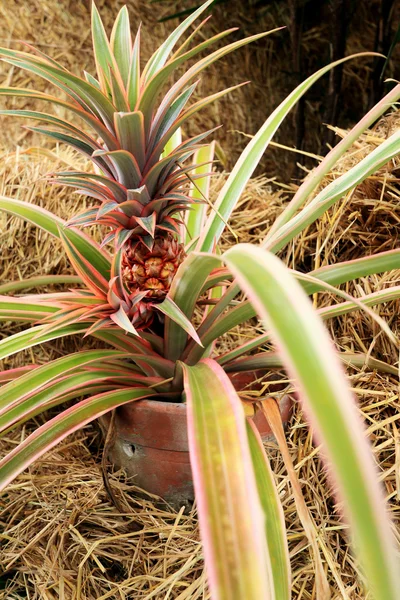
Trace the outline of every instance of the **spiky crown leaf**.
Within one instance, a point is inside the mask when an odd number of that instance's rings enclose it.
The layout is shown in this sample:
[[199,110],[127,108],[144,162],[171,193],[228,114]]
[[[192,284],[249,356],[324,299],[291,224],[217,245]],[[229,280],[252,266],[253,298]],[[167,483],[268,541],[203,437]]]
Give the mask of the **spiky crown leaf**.
[[78,172],[58,173],[50,178],[53,182],[73,187],[101,202],[100,207],[89,209],[72,220],[73,225],[87,226],[95,222],[111,227],[112,233],[104,239],[104,243],[116,237],[118,247],[133,235],[142,237],[149,247],[156,236],[168,232],[179,233],[179,215],[195,201],[188,195],[189,172],[197,165],[183,165],[202,144],[203,140],[212,130],[202,133],[183,142],[164,157],[163,152],[172,136],[193,114],[238,86],[230,87],[187,106],[197,84],[194,80],[202,70],[231,51],[264,35],[258,35],[234,42],[214,51],[191,66],[170,88],[159,104],[158,99],[161,90],[176,69],[235,30],[230,29],[205,40],[189,49],[190,44],[208,19],[203,20],[182,45],[172,54],[174,48],[182,35],[210,4],[209,0],[177,27],[149,60],[142,71],[140,67],[140,26],[132,42],[127,8],[123,7],[117,17],[109,40],[94,3],[92,9],[92,29],[97,78],[85,72],[83,78],[76,77],[57,62],[40,51],[33,49],[35,54],[0,48],[0,56],[8,62],[38,75],[51,82],[69,96],[68,102],[49,95],[24,89],[0,88],[0,94],[22,96],[46,100],[71,110],[90,126],[92,133],[87,133],[67,121],[42,112],[24,110],[0,111],[43,121],[45,125],[31,129],[68,144],[88,157],[95,165],[96,173]]

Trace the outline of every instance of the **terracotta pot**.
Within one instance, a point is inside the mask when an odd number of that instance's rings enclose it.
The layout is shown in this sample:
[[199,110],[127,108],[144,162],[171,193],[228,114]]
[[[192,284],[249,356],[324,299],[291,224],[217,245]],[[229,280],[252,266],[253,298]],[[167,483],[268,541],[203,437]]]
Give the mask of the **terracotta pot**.
[[[128,474],[133,477],[137,486],[164,499],[172,505],[178,507],[192,503],[194,498],[193,486],[189,456],[185,404],[148,400],[143,400],[118,408],[116,418],[116,440],[110,454],[110,458],[115,465],[124,468]],[[254,421],[264,441],[272,437],[272,433],[264,415],[259,410],[254,417]],[[288,422],[293,402],[289,396],[283,396],[280,405],[283,422]]]

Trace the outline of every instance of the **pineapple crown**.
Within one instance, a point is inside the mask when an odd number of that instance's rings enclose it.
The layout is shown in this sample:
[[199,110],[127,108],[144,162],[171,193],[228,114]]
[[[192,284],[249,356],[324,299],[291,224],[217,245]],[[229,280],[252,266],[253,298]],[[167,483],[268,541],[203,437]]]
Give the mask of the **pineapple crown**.
[[181,37],[213,1],[208,0],[175,29],[151,57],[142,70],[140,64],[140,25],[133,41],[131,34],[128,11],[124,6],[117,16],[109,40],[95,4],[92,5],[92,35],[97,78],[86,72],[83,79],[76,76],[39,50],[29,47],[35,54],[7,49],[0,49],[0,55],[5,61],[45,78],[68,95],[68,100],[64,101],[50,95],[26,89],[0,88],[0,94],[20,96],[48,101],[71,111],[81,118],[89,128],[88,133],[68,121],[42,112],[23,110],[0,111],[4,113],[41,120],[45,125],[29,128],[71,146],[89,158],[95,166],[95,172],[60,172],[50,177],[51,182],[75,188],[80,192],[99,201],[101,206],[92,207],[71,220],[69,225],[86,226],[96,223],[111,227],[111,232],[103,239],[103,244],[115,239],[117,249],[133,236],[140,239],[151,250],[155,237],[169,232],[179,234],[182,214],[196,201],[189,195],[189,185],[197,176],[190,177],[189,172],[200,165],[184,163],[202,146],[203,141],[214,129],[176,143],[176,139],[187,120],[201,109],[239,86],[228,88],[188,105],[198,83],[197,76],[208,66],[228,53],[264,35],[255,35],[221,47],[194,63],[168,90],[159,103],[158,99],[162,89],[172,74],[185,63],[235,30],[229,29],[190,47],[209,17],[203,20],[179,47],[175,49]]

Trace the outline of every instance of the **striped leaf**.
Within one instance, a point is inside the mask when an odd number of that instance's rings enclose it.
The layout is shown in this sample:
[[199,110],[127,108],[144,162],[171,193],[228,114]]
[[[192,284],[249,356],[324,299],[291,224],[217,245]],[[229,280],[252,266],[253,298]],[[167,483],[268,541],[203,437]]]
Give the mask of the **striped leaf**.
[[218,241],[246,185],[253,173],[273,136],[286,116],[310,87],[322,76],[333,68],[352,58],[363,56],[371,56],[371,53],[361,53],[337,61],[321,69],[309,77],[303,82],[276,108],[247,146],[240,156],[219,195],[215,205],[215,210],[209,216],[202,236],[196,249],[206,252],[210,252]]
[[189,446],[192,470],[208,579],[212,598],[220,600],[256,600],[274,598],[272,570],[266,544],[263,516],[246,432],[244,412],[239,398],[229,379],[218,365],[210,359],[206,359],[194,367],[183,365],[185,398],[187,402]]
[[225,253],[224,258],[242,288],[248,295],[265,324],[271,329],[272,337],[284,359],[286,370],[295,381],[305,407],[324,447],[351,525],[356,544],[356,548],[367,580],[376,600],[396,600],[400,586],[389,522],[385,512],[384,500],[377,481],[374,462],[366,441],[355,403],[328,335],[300,286],[279,259],[261,249],[245,244],[240,244]]
[[69,435],[109,411],[123,404],[154,395],[154,392],[149,392],[148,388],[139,388],[126,390],[105,392],[82,401],[61,413],[47,422],[30,435],[0,462],[0,492],[23,471],[45,453]]

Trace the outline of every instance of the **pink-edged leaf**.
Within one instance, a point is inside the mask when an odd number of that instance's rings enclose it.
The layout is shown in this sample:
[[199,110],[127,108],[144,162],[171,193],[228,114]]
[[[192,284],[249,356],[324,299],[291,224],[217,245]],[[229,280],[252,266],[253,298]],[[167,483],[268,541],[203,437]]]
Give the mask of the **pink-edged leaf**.
[[103,123],[90,112],[81,108],[78,104],[64,101],[54,96],[30,89],[6,87],[0,87],[0,95],[42,100],[62,107],[74,113],[90,125],[100,138],[102,138],[109,149],[117,149],[118,145],[117,141],[111,132],[105,127]]
[[63,243],[64,248],[74,268],[78,274],[93,293],[102,297],[108,293],[108,282],[98,270],[93,265],[88,258],[85,258],[71,241],[67,233],[69,230],[66,228],[60,230],[60,237]]
[[135,157],[131,153],[124,150],[106,151],[98,150],[93,153],[93,156],[107,157],[112,163],[116,172],[118,182],[128,189],[138,188],[141,183],[142,176],[141,171]]
[[84,400],[68,409],[46,423],[29,436],[0,462],[0,492],[5,487],[32,463],[66,437],[102,415],[118,406],[154,395],[154,391],[144,388],[132,389],[106,392]]
[[108,385],[112,382],[115,388],[128,385],[132,388],[133,382],[127,382],[128,375],[125,373],[120,374],[103,366],[103,369],[75,372],[66,375],[62,374],[55,380],[43,385],[33,393],[23,395],[6,410],[0,416],[0,431],[3,435],[5,431],[7,431],[38,414],[65,401],[67,395],[69,399],[75,399],[91,393],[93,386],[97,388],[104,384],[108,381]]
[[196,330],[191,322],[182,311],[171,298],[167,296],[162,303],[155,305],[156,310],[161,312],[168,317],[182,328],[189,336],[193,338],[196,343],[202,346],[201,341],[196,331]]
[[120,327],[127,332],[137,336],[139,335],[125,311],[121,305],[117,312],[110,315],[110,317],[114,323]]
[[130,29],[129,15],[127,7],[123,6],[118,14],[113,27],[110,39],[110,44],[112,52],[119,69],[124,86],[126,86],[128,81],[132,46],[132,41]]
[[[10,214],[22,218],[26,221],[30,222],[58,238],[60,237],[59,229],[64,227],[65,223],[61,218],[57,217],[50,212],[42,208],[29,203],[1,196],[0,197],[0,209]],[[94,268],[105,278],[109,277],[110,267],[110,260],[109,255],[87,236],[78,230],[72,229],[64,230],[64,235],[76,248],[79,253],[86,258],[90,257],[90,260]]]
[[38,302],[30,298],[14,298],[7,296],[0,296],[0,321],[19,321],[36,322],[59,311],[60,309],[55,302],[53,303],[49,297],[49,303]]
[[55,328],[50,332],[45,330],[45,326],[39,325],[22,331],[7,337],[0,341],[0,360],[26,349],[45,342],[67,336],[85,333],[88,326],[87,323],[74,323],[67,326],[59,326],[59,328]]
[[18,378],[26,373],[35,369],[40,365],[32,364],[33,365],[28,365],[21,367],[10,369],[0,372],[0,385],[8,382]]
[[384,112],[400,98],[400,85],[397,85],[383,98],[376,104],[371,109],[330,151],[318,165],[312,170],[298,189],[290,202],[274,222],[271,227],[265,240],[265,243],[298,211],[311,196],[325,175],[332,169],[343,154],[349,149],[365,130],[375,123]]
[[275,596],[277,600],[291,600],[291,578],[290,563],[284,514],[274,479],[274,476],[259,433],[253,421],[248,417],[246,425],[249,444],[259,494],[265,517],[265,529],[274,583]]
[[126,354],[115,350],[90,350],[75,353],[62,357],[44,364],[36,369],[21,376],[18,380],[12,381],[5,385],[0,390],[0,415],[5,414],[14,404],[18,402],[24,397],[32,394],[43,386],[65,374],[84,367],[98,361],[104,362],[110,359],[126,356]]
[[[282,356],[275,352],[264,351],[253,355],[234,359],[229,362],[227,360],[227,354],[216,358],[218,364],[223,365],[226,373],[233,373],[244,372],[261,369],[267,370],[284,367],[284,362]],[[397,367],[384,362],[364,353],[339,352],[338,356],[343,363],[348,366],[359,369],[367,368],[393,375],[398,377],[399,372]],[[231,354],[234,356],[235,349]]]
[[70,275],[44,275],[42,276],[36,276],[17,281],[13,281],[0,285],[0,294],[10,293],[11,292],[15,293],[21,290],[45,286],[64,284],[81,284],[81,277]]
[[189,447],[192,470],[208,579],[212,598],[220,600],[257,600],[274,598],[272,570],[267,549],[263,514],[258,493],[246,431],[244,411],[239,398],[228,377],[214,360],[205,359],[193,368],[182,364],[185,396],[187,403]]
[[135,112],[130,112],[116,113],[114,119],[116,132],[122,149],[126,150],[134,156],[137,162],[139,169],[142,170],[145,163],[145,154],[146,144],[144,130],[144,119],[143,114],[139,111]]
[[238,244],[222,256],[243,290],[247,294],[261,318],[271,330],[271,336],[283,358],[289,376],[294,379],[305,408],[328,457],[332,473],[335,477],[339,495],[343,498],[345,511],[350,520],[356,543],[356,548],[368,582],[376,600],[396,600],[400,588],[399,573],[396,566],[389,520],[386,515],[384,499],[378,483],[374,462],[368,446],[355,402],[328,334],[301,286],[278,258],[260,248],[246,244]]
[[135,217],[135,221],[152,237],[154,237],[156,225],[157,216],[155,212],[154,211],[151,215],[143,217]]
[[[205,282],[214,268],[220,266],[220,262],[217,257],[210,255],[196,255],[192,252],[180,266],[173,280],[169,294],[170,297],[180,309],[188,319],[191,319],[197,300]],[[182,353],[185,347],[187,339],[187,335],[180,325],[176,324],[171,318],[166,318],[165,325],[165,357],[171,360],[177,360]]]

